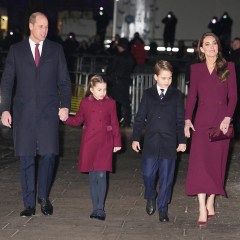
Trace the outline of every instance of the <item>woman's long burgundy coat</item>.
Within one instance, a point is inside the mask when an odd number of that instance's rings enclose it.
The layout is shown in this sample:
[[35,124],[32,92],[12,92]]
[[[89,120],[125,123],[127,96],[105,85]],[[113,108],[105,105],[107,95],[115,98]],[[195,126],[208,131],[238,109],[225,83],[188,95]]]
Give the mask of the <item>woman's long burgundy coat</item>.
[[216,142],[210,142],[208,136],[208,128],[217,126],[220,127],[220,124],[225,117],[232,117],[234,112],[237,100],[237,92],[235,71],[233,63],[229,62],[228,67],[230,74],[229,78],[225,82],[220,82],[215,69],[210,75],[206,63],[193,64],[191,67],[190,90],[187,100],[186,108],[185,119],[192,119],[192,117],[197,98],[198,102],[194,124],[195,130],[192,134],[192,139],[186,183],[186,193],[189,195],[195,195],[200,193],[225,195],[224,185],[226,165],[229,147],[229,140],[224,140]]
[[119,123],[117,118],[116,109],[116,105],[114,100],[106,96],[103,100],[97,100],[91,95],[88,97],[86,97],[81,101],[79,109],[75,117],[70,116],[65,123],[72,126],[78,126],[83,123],[82,137],[81,141],[79,157],[78,168],[79,172],[102,171],[112,171],[112,155],[114,147],[121,147],[121,138],[119,128]]

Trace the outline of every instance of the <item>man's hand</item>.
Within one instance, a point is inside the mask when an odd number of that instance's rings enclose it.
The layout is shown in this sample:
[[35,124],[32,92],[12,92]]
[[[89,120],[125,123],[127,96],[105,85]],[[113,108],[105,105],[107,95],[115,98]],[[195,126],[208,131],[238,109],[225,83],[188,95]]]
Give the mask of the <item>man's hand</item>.
[[66,121],[68,117],[69,113],[69,109],[67,108],[59,108],[59,114],[58,112],[59,118],[61,121]]
[[3,125],[8,127],[11,128],[12,120],[12,118],[10,112],[6,111],[4,111],[3,113],[2,111],[1,120]]

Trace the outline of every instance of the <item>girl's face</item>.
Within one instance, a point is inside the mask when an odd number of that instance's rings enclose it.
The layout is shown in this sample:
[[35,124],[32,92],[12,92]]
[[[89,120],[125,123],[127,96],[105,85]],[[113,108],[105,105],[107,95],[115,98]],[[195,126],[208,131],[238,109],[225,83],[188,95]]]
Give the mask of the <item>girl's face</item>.
[[106,95],[107,90],[107,86],[106,83],[96,83],[96,85],[91,88],[90,89],[91,92],[95,99],[99,100],[103,99]]
[[159,74],[157,76],[155,73],[154,78],[157,82],[157,84],[160,88],[164,88],[165,89],[169,87],[172,82],[172,72],[167,70],[161,70]]
[[204,53],[206,58],[209,57],[217,57],[218,51],[218,46],[217,42],[215,38],[211,36],[208,36],[204,38],[203,43],[201,48],[200,46],[200,50],[203,54]]

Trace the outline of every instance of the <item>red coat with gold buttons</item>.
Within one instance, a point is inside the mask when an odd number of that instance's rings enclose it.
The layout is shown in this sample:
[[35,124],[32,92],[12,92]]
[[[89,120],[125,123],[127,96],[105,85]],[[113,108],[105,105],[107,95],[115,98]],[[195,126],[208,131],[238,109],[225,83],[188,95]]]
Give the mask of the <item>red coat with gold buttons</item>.
[[119,128],[119,124],[116,111],[116,105],[114,100],[109,97],[105,97],[103,100],[97,100],[91,95],[86,97],[81,101],[79,109],[75,116],[70,116],[65,123],[72,126],[78,126],[83,124],[78,166],[78,170],[81,172],[100,171],[112,171],[112,155],[114,147],[121,147],[121,138]]

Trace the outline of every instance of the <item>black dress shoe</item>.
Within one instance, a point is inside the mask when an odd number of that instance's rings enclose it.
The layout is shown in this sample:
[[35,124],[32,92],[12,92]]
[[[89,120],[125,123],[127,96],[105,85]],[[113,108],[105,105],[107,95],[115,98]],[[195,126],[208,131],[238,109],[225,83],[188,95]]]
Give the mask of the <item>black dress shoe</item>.
[[154,199],[147,199],[146,210],[147,214],[149,215],[153,215],[156,209],[156,200]]
[[169,222],[169,218],[167,212],[159,212],[159,221],[162,222]]
[[46,199],[42,198],[38,198],[38,203],[41,204],[41,210],[44,215],[52,215],[53,213],[53,207],[49,199],[48,198]]
[[29,207],[25,208],[20,214],[21,217],[30,217],[34,215],[35,215],[35,208]]

